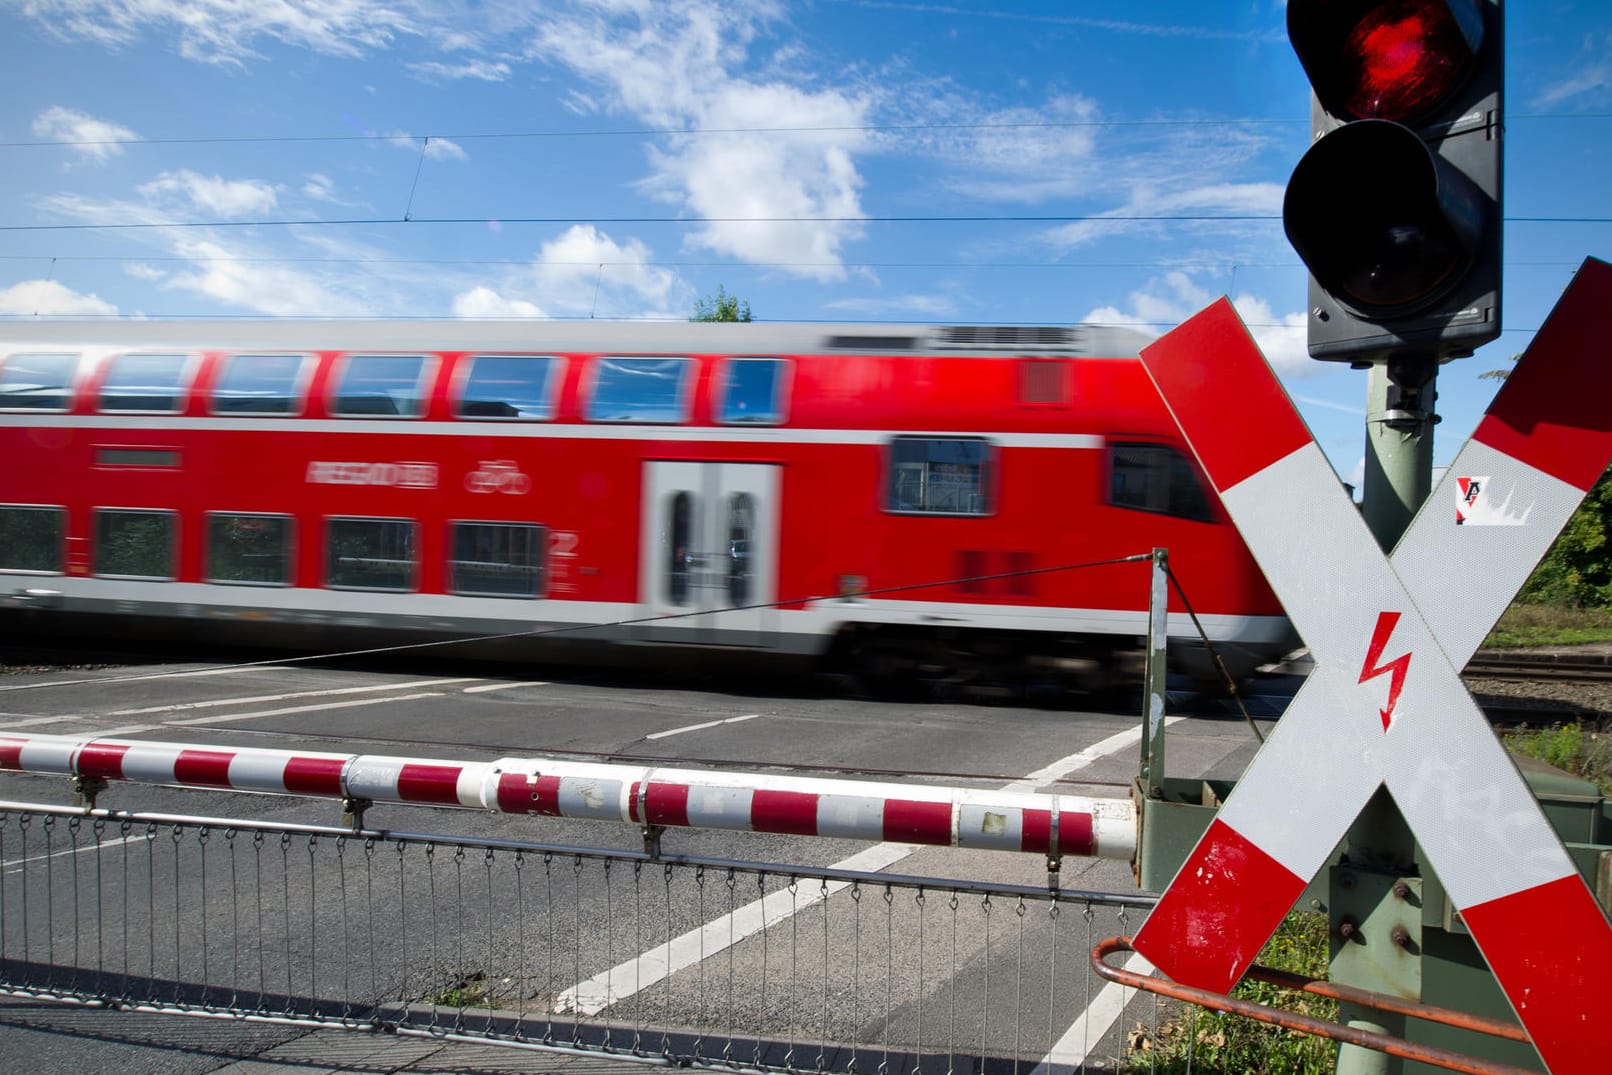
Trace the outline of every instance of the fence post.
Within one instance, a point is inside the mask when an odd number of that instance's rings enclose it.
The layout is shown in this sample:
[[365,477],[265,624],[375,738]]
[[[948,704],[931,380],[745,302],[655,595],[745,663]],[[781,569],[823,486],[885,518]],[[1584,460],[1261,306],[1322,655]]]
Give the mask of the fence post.
[[1151,559],[1147,645],[1145,659],[1141,722],[1140,782],[1145,797],[1150,800],[1162,798],[1165,761],[1164,721],[1165,717],[1168,599],[1168,550],[1155,547]]

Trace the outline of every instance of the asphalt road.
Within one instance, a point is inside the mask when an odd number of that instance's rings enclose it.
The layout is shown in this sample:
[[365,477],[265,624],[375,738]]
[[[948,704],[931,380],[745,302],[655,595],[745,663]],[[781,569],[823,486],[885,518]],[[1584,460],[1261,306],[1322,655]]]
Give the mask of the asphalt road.
[[[782,684],[779,690],[675,679],[523,677],[498,668],[275,665],[233,668],[175,665],[32,672],[0,678],[0,731],[127,737],[179,742],[479,760],[530,754],[1000,787],[1063,758],[1070,771],[1042,789],[1121,798],[1136,769],[1135,715],[1017,704],[871,702],[808,682]],[[175,1071],[444,1070],[552,1070],[623,1062],[444,1041],[129,1012],[101,1013],[15,999],[0,1007],[0,1064],[8,1070],[81,1070],[86,1066]],[[978,1006],[976,974],[998,983],[985,1005],[994,1013],[1008,1002],[1001,985],[1024,960],[1008,943],[976,951],[977,926],[965,922],[949,959],[928,962],[910,941],[866,959],[888,963],[891,988],[875,1013],[853,1010],[848,1021],[903,1023],[959,1004]],[[365,819],[371,827],[624,849],[642,846],[638,831],[608,824],[376,805]],[[98,805],[121,809],[339,826],[341,808],[333,803],[114,784]],[[663,838],[666,853],[821,867],[859,860],[870,848],[853,842],[739,833],[672,831]],[[1242,720],[1213,714],[1182,718],[1170,730],[1168,770],[1172,775],[1235,779],[1258,745]],[[879,866],[902,874],[1042,884],[1045,865],[1032,857],[927,848],[880,853]],[[575,953],[573,993],[551,990],[536,1004],[581,995],[586,981],[637,955],[632,936],[590,914],[560,914],[543,912],[573,931],[562,947]],[[1099,1010],[1100,981],[1074,986],[1092,1009],[1078,1017],[1081,1060],[1096,1071],[1136,1013]],[[1067,859],[1059,879],[1065,887],[1134,894],[1129,867],[1122,863]],[[666,943],[686,925],[713,929],[742,902],[702,899],[667,907]],[[0,799],[70,803],[65,780],[0,773]],[[827,899],[809,928],[837,953],[849,952],[864,924],[836,919]],[[668,983],[605,1010],[631,1012],[640,1003],[656,1023],[690,995]],[[1063,1014],[1039,1011],[1025,1023],[1030,1040],[1058,1041],[1068,1033]],[[752,943],[703,961],[713,969],[773,958]],[[207,941],[175,926],[174,967],[196,960]],[[168,880],[166,868],[147,879],[153,901],[179,900],[187,879]],[[508,922],[481,923],[491,951],[515,946]],[[596,909],[606,880],[578,874],[578,899]],[[1068,974],[1087,936],[1057,941]],[[765,1008],[768,999],[729,993],[729,1004]],[[1031,916],[1030,945],[1048,943]],[[4,850],[11,868],[15,838]]]

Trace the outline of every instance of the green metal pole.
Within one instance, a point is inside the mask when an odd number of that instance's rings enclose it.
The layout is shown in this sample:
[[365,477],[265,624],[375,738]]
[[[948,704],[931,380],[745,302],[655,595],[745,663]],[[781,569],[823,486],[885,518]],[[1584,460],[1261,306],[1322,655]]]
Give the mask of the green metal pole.
[[[1420,936],[1419,919],[1406,893],[1421,890],[1414,862],[1414,838],[1388,793],[1380,788],[1345,838],[1343,860],[1329,874],[1327,906],[1331,936],[1330,977],[1340,983],[1416,999],[1421,997],[1421,958],[1408,958],[1407,935]],[[1362,506],[1365,521],[1384,552],[1391,552],[1431,489],[1436,362],[1426,358],[1390,367],[1379,363],[1371,367],[1368,397],[1365,479]],[[1404,1070],[1401,1060],[1355,1046],[1340,1045],[1337,1075],[1397,1075]],[[1339,1016],[1350,1025],[1404,1037],[1404,1018],[1343,1005]]]

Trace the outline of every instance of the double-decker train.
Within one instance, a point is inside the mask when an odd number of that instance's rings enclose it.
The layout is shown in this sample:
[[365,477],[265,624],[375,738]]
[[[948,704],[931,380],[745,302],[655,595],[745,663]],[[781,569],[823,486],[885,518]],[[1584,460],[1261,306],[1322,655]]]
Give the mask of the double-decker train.
[[[1197,468],[1135,354],[1142,337],[1116,329],[669,323],[56,321],[0,325],[0,628],[240,639],[317,651],[377,638],[482,640],[484,650],[542,659],[610,655],[622,661],[707,654],[808,658],[855,670],[876,685],[926,677],[989,678],[1011,667],[1091,683],[1137,649],[1145,628],[1148,565],[1105,563],[1164,546],[1204,628],[1236,675],[1296,644],[1279,604]],[[1203,671],[1196,631],[1178,602],[1171,610],[1172,650],[1189,670]]]

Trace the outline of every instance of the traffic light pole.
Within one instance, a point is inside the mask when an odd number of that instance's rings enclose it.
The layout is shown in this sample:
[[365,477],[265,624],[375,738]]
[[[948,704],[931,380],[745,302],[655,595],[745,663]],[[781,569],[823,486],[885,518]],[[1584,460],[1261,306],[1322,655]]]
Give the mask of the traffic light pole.
[[1370,530],[1385,553],[1390,552],[1431,490],[1434,416],[1432,402],[1435,398],[1436,368],[1420,391],[1420,401],[1408,397],[1405,389],[1391,381],[1387,364],[1373,364],[1370,372],[1362,512]]
[[[1327,906],[1333,955],[1328,976],[1337,983],[1412,998],[1421,997],[1421,952],[1408,938],[1420,936],[1420,878],[1416,875],[1414,838],[1385,787],[1378,790],[1346,837],[1343,859],[1329,874]],[[1431,491],[1436,362],[1429,360],[1408,367],[1376,363],[1370,369],[1362,514],[1384,553],[1390,553]],[[1383,1053],[1345,1044],[1339,1050],[1336,1075],[1399,1075],[1404,1062]],[[1351,1026],[1406,1037],[1405,1017],[1343,1004],[1339,1017]]]

